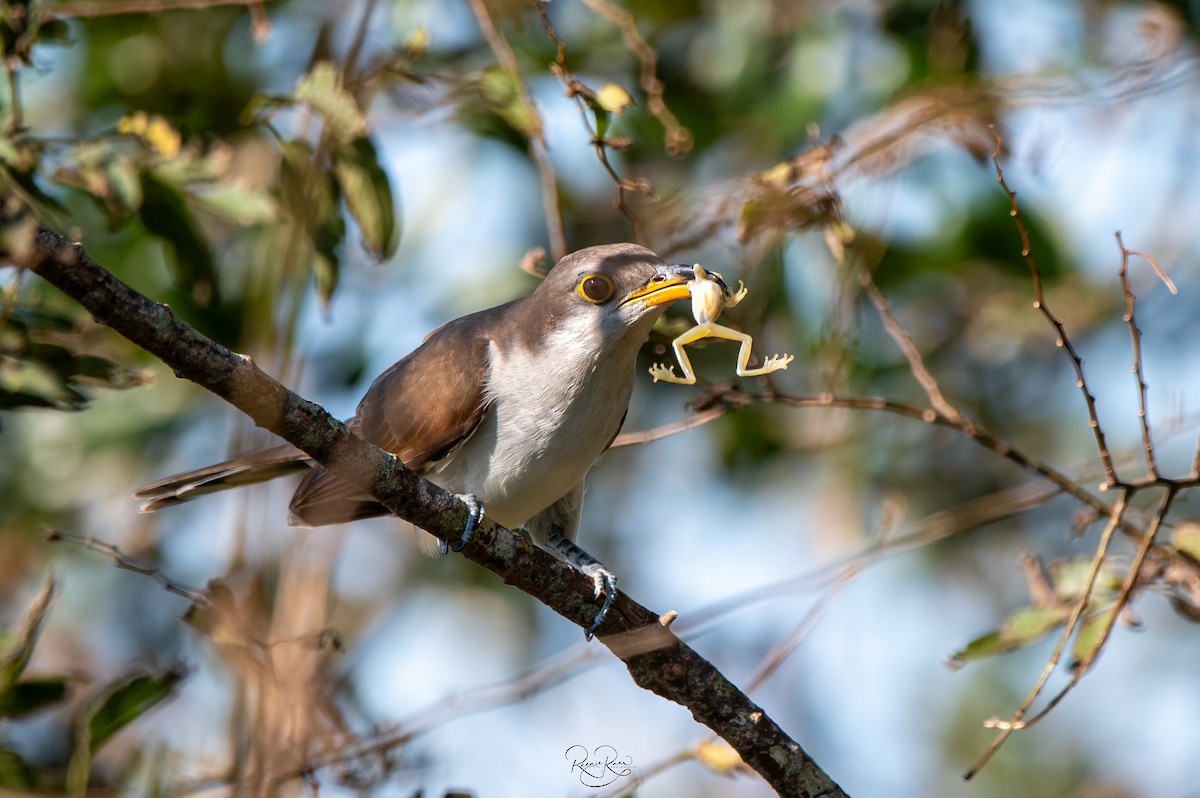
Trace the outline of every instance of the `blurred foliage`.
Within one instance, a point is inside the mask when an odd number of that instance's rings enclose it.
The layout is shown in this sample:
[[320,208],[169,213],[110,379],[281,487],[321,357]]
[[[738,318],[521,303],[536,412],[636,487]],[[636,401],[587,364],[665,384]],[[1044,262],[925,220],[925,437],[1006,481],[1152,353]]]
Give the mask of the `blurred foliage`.
[[86,388],[93,387],[124,389],[146,384],[148,378],[145,373],[125,368],[102,356],[75,352],[71,344],[72,340],[82,338],[77,314],[63,315],[52,309],[33,307],[12,308],[0,333],[0,409],[9,410],[24,407],[46,407],[67,410],[79,410],[90,401]]
[[[65,789],[74,794],[87,792],[92,764],[97,753],[116,733],[172,695],[185,672],[177,667],[158,674],[132,673],[101,687],[94,695],[76,706],[64,731],[74,737],[68,764],[33,765],[14,750],[0,726],[0,790],[53,792]],[[52,579],[40,591],[16,635],[4,635],[0,656],[0,720],[17,720],[51,709],[68,698],[70,681],[78,680],[79,676],[21,678],[32,657],[57,589]]]
[[[484,219],[456,217],[452,251],[431,232],[440,214],[463,214],[468,194],[504,210],[538,207],[511,235],[529,252],[554,240],[538,195],[554,186],[567,247],[638,238],[672,259],[711,263],[752,289],[728,321],[755,334],[756,350],[804,353],[779,382],[745,389],[878,396],[925,403],[911,366],[862,292],[868,274],[958,409],[1001,438],[1067,469],[1090,461],[1093,444],[1050,329],[1035,318],[1022,244],[988,158],[1001,135],[1000,156],[1023,165],[1022,217],[1049,298],[1093,366],[1127,368],[1120,289],[1083,259],[1065,218],[1098,198],[1047,194],[1057,157],[1052,126],[1029,130],[1030,108],[1072,109],[1069,138],[1111,134],[1103,111],[1178,87],[1173,58],[1195,58],[1195,2],[1069,4],[1073,36],[1059,42],[1034,3],[1020,11],[1057,50],[1016,81],[1004,61],[1012,37],[975,3],[923,0],[871,3],[555,0],[542,10],[517,2],[336,3],[268,2],[170,12],[164,4],[0,1],[0,38],[7,80],[0,87],[0,247],[8,263],[25,263],[39,222],[80,238],[101,263],[220,342],[251,354],[288,379],[304,374],[340,397],[364,388],[395,325],[364,322],[378,296],[404,293],[389,311],[422,325],[502,292],[486,270],[516,273],[516,259]],[[19,267],[0,273],[0,427],[0,598],[10,603],[55,560],[92,574],[97,554],[47,554],[39,533],[45,521],[105,531],[178,568],[215,569],[226,581],[168,609],[148,578],[68,619],[45,673],[28,673],[54,590],[49,586],[5,645],[0,667],[0,788],[83,791],[129,780],[140,766],[175,789],[170,760],[156,764],[154,733],[125,748],[109,742],[180,689],[184,667],[127,664],[176,660],[185,633],[215,653],[237,699],[228,726],[239,763],[272,759],[303,770],[283,741],[306,732],[330,745],[377,723],[348,675],[330,675],[327,654],[341,648],[324,615],[329,573],[300,586],[288,582],[272,537],[249,520],[217,534],[204,519],[205,541],[235,537],[226,562],[189,563],[176,542],[103,503],[182,450],[215,449],[226,430],[167,378],[148,391],[106,392],[144,385],[155,372],[144,355],[100,333]],[[925,547],[929,580],[964,580],[993,612],[976,638],[963,630],[952,664],[1043,650],[1073,611],[1088,566],[1068,512],[961,511],[1022,481],[1016,465],[947,431],[877,413],[744,406],[708,427],[715,480],[732,482],[748,507],[760,480],[830,479],[804,500],[828,511],[819,536],[857,547],[890,496],[902,495],[910,520],[929,516],[958,531],[988,526],[987,540],[947,533]],[[1112,611],[1127,562],[1105,563],[1067,656],[1088,660]],[[1128,188],[1127,217],[1144,205],[1158,220],[1155,244],[1186,251],[1187,186],[1148,194]],[[1088,776],[1076,759],[1033,756],[1014,784],[1087,785]],[[1027,567],[1024,594],[984,551],[1045,544],[1050,567]],[[1166,567],[1150,580],[1183,618],[1200,619],[1200,586]],[[495,591],[487,574],[444,561],[404,584]],[[734,345],[715,343],[692,350],[702,386],[720,400]],[[426,207],[401,201],[405,159],[428,160],[431,146],[446,143],[445,156],[412,172],[436,186]],[[395,752],[342,778],[366,791],[402,777],[410,763]],[[1175,565],[1200,562],[1195,524],[1185,520],[1165,533],[1160,548]],[[967,705],[975,723],[1013,690],[980,676]],[[365,635],[377,611],[363,597],[338,599],[339,622]],[[312,303],[353,323],[301,347]],[[691,325],[681,307],[657,328],[646,363],[660,361],[672,336]],[[58,717],[51,742],[14,744],[39,718]],[[738,769],[718,745],[692,753],[718,773]],[[1180,144],[1173,175],[1195,174],[1194,150]],[[100,686],[79,698],[75,684],[83,671]],[[1148,158],[1173,149],[1158,141],[1138,148]],[[945,749],[960,758],[963,735],[950,734]],[[483,32],[492,23],[514,63]],[[672,408],[695,394],[657,393]],[[547,647],[526,634],[524,656]]]

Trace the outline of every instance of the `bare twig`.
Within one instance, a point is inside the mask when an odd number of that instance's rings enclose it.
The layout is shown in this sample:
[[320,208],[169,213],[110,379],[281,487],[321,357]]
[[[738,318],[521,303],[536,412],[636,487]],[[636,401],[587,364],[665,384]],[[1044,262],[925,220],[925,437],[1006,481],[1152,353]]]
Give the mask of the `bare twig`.
[[528,89],[521,74],[517,57],[509,44],[497,27],[485,0],[468,0],[484,37],[493,53],[502,66],[510,72],[518,86],[522,103],[535,124],[529,134],[529,152],[541,181],[543,205],[552,258],[556,262],[567,254],[557,180],[547,149],[540,113],[529,94]]
[[[1085,656],[1076,664],[1070,680],[1037,715],[1029,719],[1025,725],[1030,725],[1044,717],[1077,685],[1102,650],[1123,610],[1128,604],[1140,580],[1147,557],[1178,493],[1178,489],[1172,485],[1167,485],[1163,498],[1148,527],[1130,566],[1104,626],[1095,642]],[[1090,582],[1089,592],[1093,589]]]
[[377,4],[377,0],[363,0],[361,9],[354,35],[341,67],[343,79],[343,84],[349,84],[353,82],[357,62],[370,29],[370,23]]
[[717,405],[675,422],[668,423],[645,431],[621,433],[613,442],[609,448],[615,448],[652,442],[701,426],[723,416],[734,409],[734,405]]
[[1105,560],[1114,532],[1121,524],[1131,492],[1129,488],[1124,488],[1109,514],[1108,521],[1100,537],[1085,586],[1076,601],[1060,635],[1058,642],[1034,686],[1009,721],[989,721],[988,726],[1000,730],[985,752],[964,775],[965,780],[973,778],[987,763],[1014,731],[1028,727],[1033,721],[1023,720],[1035,700],[1040,696],[1057,665],[1090,601],[1097,577]]
[[864,267],[860,270],[859,283],[880,316],[885,329],[899,347],[907,360],[912,374],[925,392],[933,408],[951,423],[957,425],[963,424],[963,418],[944,396],[937,382],[928,369],[920,352],[908,334],[896,319],[886,299],[875,283],[869,269]]
[[615,189],[614,205],[634,226],[635,238],[640,242],[644,242],[643,223],[626,201],[626,191],[635,191],[650,194],[652,190],[648,180],[628,180],[620,176],[608,157],[608,150],[614,143],[600,134],[589,116],[589,105],[586,98],[596,99],[594,92],[575,76],[567,65],[566,48],[549,19],[545,1],[535,0],[535,7],[542,25],[556,49],[556,57],[551,69],[565,86],[567,96],[575,100],[585,128],[591,136],[591,142],[598,160],[613,181]]
[[221,7],[242,6],[261,9],[261,5],[278,0],[67,0],[67,2],[46,4],[41,8],[41,13],[57,18],[93,18],[132,14],[151,14],[182,10],[205,10]]
[[668,154],[679,155],[688,152],[692,146],[692,136],[689,130],[681,125],[664,101],[664,85],[657,75],[657,53],[647,42],[638,30],[635,17],[629,11],[606,0],[584,0],[585,5],[618,27],[628,47],[640,63],[640,84],[647,98],[647,108],[663,127],[665,132],[664,141]]
[[47,527],[44,533],[48,541],[64,541],[74,543],[105,556],[118,568],[151,577],[167,591],[180,596],[199,606],[205,607],[209,605],[208,597],[199,591],[176,582],[165,574],[160,565],[141,563],[124,554],[118,546],[102,541],[90,535],[82,536],[66,533]]
[[[1135,299],[1128,277],[1128,268],[1131,251],[1126,248],[1123,242],[1121,234],[1118,230],[1115,235],[1121,254],[1121,263],[1118,274],[1126,306],[1124,318],[1129,327],[1131,339],[1133,363],[1132,368],[1138,386],[1139,398],[1138,416],[1140,422],[1147,469],[1151,477],[1158,477],[1159,473],[1147,410],[1147,395],[1148,389],[1144,376],[1141,339],[1141,332],[1137,325],[1134,311]],[[1165,273],[1151,260],[1159,274],[1165,278]],[[1174,288],[1167,277],[1168,286]]]
[[988,125],[996,142],[991,156],[998,182],[1009,198],[1011,208],[1010,213],[1021,239],[1021,254],[1029,268],[1033,283],[1035,298],[1033,305],[1053,327],[1056,333],[1056,345],[1066,352],[1076,372],[1076,386],[1083,394],[1089,418],[1089,425],[1094,434],[1099,455],[1104,468],[1106,480],[1103,489],[1115,488],[1122,484],[1116,472],[1097,413],[1095,397],[1088,387],[1084,373],[1082,359],[1067,335],[1063,322],[1050,310],[1045,301],[1042,276],[1033,256],[1029,232],[1020,213],[1016,193],[1007,183],[1000,157],[1002,140],[994,125]]

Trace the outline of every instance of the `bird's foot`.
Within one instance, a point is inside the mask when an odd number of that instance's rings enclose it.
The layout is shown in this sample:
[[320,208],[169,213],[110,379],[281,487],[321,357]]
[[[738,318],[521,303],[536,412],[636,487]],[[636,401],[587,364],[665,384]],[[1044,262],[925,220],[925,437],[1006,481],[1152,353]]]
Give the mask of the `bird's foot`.
[[617,596],[616,577],[609,569],[557,530],[549,535],[544,546],[561,557],[565,562],[576,570],[592,579],[594,587],[594,598],[604,597],[604,601],[589,627],[585,631],[585,639],[590,641],[599,627],[603,624]]
[[599,562],[593,565],[584,567],[581,571],[592,578],[594,585],[594,597],[599,598],[604,595],[604,600],[591,625],[585,631],[585,639],[590,641],[599,627],[604,623],[617,595],[616,576]]
[[445,555],[447,551],[460,552],[466,545],[484,517],[484,505],[475,494],[466,494],[458,496],[468,507],[469,515],[461,537],[457,544],[449,546],[446,541],[440,540],[438,546],[440,554]]

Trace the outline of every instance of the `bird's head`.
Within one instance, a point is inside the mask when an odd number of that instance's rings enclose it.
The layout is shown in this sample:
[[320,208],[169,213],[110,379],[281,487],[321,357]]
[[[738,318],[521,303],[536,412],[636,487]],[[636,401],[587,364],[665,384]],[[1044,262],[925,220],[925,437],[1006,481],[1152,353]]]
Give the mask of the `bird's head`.
[[671,302],[690,297],[688,283],[696,277],[692,267],[666,262],[646,248],[632,244],[614,244],[587,248],[568,255],[558,262],[535,292],[554,299],[552,304],[584,326],[598,327],[609,341],[637,339],[640,346],[654,322]]

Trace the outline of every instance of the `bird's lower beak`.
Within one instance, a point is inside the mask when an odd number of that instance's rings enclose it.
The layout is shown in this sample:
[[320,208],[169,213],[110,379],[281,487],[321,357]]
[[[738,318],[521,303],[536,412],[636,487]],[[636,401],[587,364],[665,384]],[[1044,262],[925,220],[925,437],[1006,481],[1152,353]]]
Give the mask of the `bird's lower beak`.
[[622,300],[621,305],[639,301],[648,307],[661,305],[690,297],[688,283],[695,278],[693,267],[677,264],[664,264],[649,281],[633,291]]

